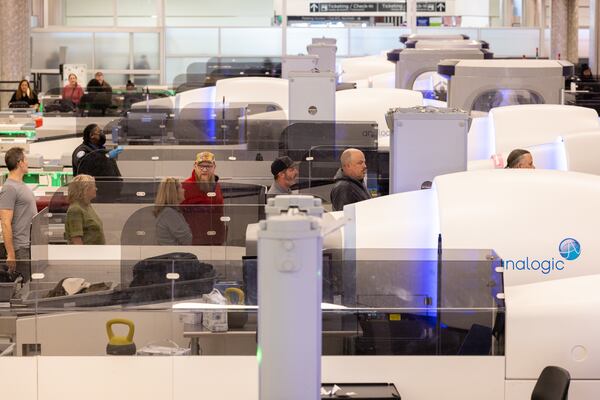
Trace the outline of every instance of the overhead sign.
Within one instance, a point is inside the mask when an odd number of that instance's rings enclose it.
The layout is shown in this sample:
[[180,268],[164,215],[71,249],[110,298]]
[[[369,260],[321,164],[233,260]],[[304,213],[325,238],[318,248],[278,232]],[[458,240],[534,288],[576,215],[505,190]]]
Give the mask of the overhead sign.
[[437,2],[417,2],[417,12],[445,12],[446,10],[446,2],[439,1]]
[[333,12],[337,13],[342,12],[377,12],[377,3],[310,3],[310,12]]
[[[406,2],[363,2],[325,3],[311,2],[309,5],[309,9],[311,13],[337,13],[360,12],[393,12],[395,13],[408,11]],[[446,1],[438,1],[436,2],[416,2],[417,12],[446,12]]]
[[397,2],[393,3],[378,3],[378,11],[381,12],[406,12],[407,8],[406,4],[405,2],[399,3],[401,2]]
[[288,19],[290,21],[331,21],[352,22],[369,22],[371,17],[365,16],[289,16]]

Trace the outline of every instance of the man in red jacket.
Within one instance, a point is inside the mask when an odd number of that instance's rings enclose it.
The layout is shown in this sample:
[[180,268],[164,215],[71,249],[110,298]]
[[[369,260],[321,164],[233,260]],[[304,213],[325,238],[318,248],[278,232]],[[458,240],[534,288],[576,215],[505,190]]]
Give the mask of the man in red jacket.
[[222,220],[224,199],[218,179],[215,173],[216,166],[214,153],[206,151],[197,154],[192,175],[182,183],[185,194],[182,206],[184,215],[192,231],[193,236],[192,245],[220,245],[224,243],[226,234],[226,229]]

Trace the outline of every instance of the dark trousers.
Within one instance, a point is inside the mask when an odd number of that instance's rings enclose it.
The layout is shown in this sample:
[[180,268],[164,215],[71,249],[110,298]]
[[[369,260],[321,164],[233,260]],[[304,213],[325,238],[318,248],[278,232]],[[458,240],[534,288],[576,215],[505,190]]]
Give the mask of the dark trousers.
[[[16,271],[22,273],[24,281],[29,281],[31,274],[31,249],[28,247],[15,250],[16,266]],[[7,252],[3,242],[0,246],[0,260],[7,260]],[[2,267],[7,268],[7,266],[5,265]]]

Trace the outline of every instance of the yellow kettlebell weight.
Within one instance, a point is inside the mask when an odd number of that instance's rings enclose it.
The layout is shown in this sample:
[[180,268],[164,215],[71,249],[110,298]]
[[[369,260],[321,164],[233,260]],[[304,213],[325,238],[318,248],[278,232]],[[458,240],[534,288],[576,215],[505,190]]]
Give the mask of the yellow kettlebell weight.
[[[136,346],[133,340],[135,329],[134,323],[129,319],[115,318],[117,319],[112,319],[106,322],[106,330],[109,341],[106,350],[107,354],[112,355],[136,355]],[[126,336],[116,336],[112,328],[116,324],[128,326],[129,330]]]
[[225,289],[224,293],[224,297],[227,299],[230,304],[234,304],[243,305],[245,301],[245,295],[243,291],[241,289],[233,287],[230,287]]

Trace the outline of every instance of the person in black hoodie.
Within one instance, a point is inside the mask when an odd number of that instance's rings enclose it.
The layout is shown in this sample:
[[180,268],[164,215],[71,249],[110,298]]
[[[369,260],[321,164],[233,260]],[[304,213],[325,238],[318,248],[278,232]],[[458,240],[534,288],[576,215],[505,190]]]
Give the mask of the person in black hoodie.
[[341,211],[345,205],[351,204],[372,198],[370,194],[363,182],[367,169],[366,161],[363,152],[357,149],[351,148],[343,152],[340,159],[341,163],[341,167],[337,172],[334,178],[335,184],[331,192],[331,200],[334,211]]
[[[107,177],[121,176],[115,160],[116,157],[122,150],[121,146],[109,151],[105,148],[106,136],[102,129],[96,124],[88,124],[83,131],[83,142],[72,152],[72,157],[73,177],[81,173],[87,174],[96,177],[102,176]],[[86,161],[85,171],[81,170],[82,161]],[[105,162],[104,158],[110,160]],[[93,166],[94,170],[90,170]]]
[[96,202],[102,203],[109,202],[115,203],[121,200],[121,194],[123,186],[123,182],[116,158],[123,149],[120,146],[109,151],[105,146],[106,140],[106,136],[102,129],[96,124],[90,124],[84,129],[83,136],[83,142],[73,151],[72,158],[73,176],[84,174],[94,177],[98,190],[96,198]]

